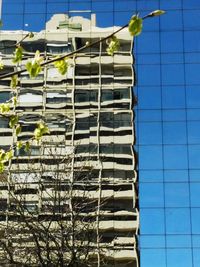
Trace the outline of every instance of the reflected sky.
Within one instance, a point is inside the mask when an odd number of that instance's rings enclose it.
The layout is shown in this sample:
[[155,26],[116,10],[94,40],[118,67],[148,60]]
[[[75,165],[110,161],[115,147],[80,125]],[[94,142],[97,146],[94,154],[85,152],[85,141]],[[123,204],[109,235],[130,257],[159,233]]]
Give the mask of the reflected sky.
[[[133,13],[138,12],[143,15],[155,9],[163,9],[167,11],[166,16],[145,21],[143,34],[136,39],[134,50],[136,58],[137,85],[135,89],[138,99],[138,104],[136,108],[136,149],[139,153],[140,199],[140,207],[141,235],[140,239],[141,259],[141,267],[200,267],[200,202],[199,198],[200,192],[200,77],[199,73],[200,65],[200,22],[199,18],[200,6],[200,0],[94,0],[90,1],[66,0],[34,0],[34,4],[32,0],[3,0],[3,30],[18,30],[39,31],[45,27],[45,22],[55,13],[78,14],[89,18],[92,11],[97,14],[97,23],[100,27],[126,24]],[[75,10],[90,11],[83,13],[71,13]]]

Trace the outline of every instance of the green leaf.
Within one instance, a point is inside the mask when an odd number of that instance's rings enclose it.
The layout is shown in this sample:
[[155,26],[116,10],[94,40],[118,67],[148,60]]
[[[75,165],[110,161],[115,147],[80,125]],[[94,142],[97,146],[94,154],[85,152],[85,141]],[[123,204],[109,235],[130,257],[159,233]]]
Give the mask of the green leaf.
[[48,127],[42,122],[40,123],[39,123],[37,128],[35,129],[34,134],[35,139],[39,141],[44,134],[48,134],[50,133]]
[[6,156],[5,160],[8,161],[13,158],[13,151],[12,150],[8,150],[10,151],[6,152]]
[[17,87],[18,83],[18,75],[13,75],[11,78],[10,88],[11,87],[13,89],[15,89]]
[[16,125],[17,125],[19,118],[17,115],[12,115],[10,118],[9,124],[10,128],[14,128],[15,126]]
[[22,148],[23,146],[23,145],[22,141],[18,141],[16,144],[16,146],[18,150]]
[[108,54],[109,55],[113,56],[114,52],[117,52],[118,51],[120,47],[120,43],[116,36],[113,36],[107,40],[108,48],[106,50]]
[[38,76],[38,75],[41,71],[42,70],[40,65],[36,62],[35,63],[27,62],[26,67],[27,70],[29,74],[30,78],[34,78]]
[[22,61],[23,53],[23,48],[20,46],[18,46],[15,50],[14,54],[14,58],[13,58],[12,62],[16,64],[17,63],[21,62]]
[[28,140],[25,144],[24,150],[25,152],[29,152],[30,150],[30,142]]
[[42,71],[41,64],[43,60],[43,57],[40,56],[40,52],[37,50],[35,54],[35,56],[33,60],[28,62],[27,61],[26,68],[29,74],[30,78],[34,78],[38,76],[38,74]]
[[143,22],[142,18],[139,18],[138,15],[134,15],[129,22],[129,24],[128,28],[131,35],[132,36],[136,36],[140,34],[142,30]]
[[18,136],[21,132],[21,125],[19,123],[16,127],[15,132],[16,130],[16,135]]
[[4,103],[0,104],[0,112],[3,113],[8,113],[10,110],[10,104],[8,103]]
[[4,26],[3,25],[3,23],[1,19],[0,21],[0,27]]
[[68,67],[68,63],[66,59],[60,59],[62,60],[58,60],[54,62],[53,63],[55,67],[56,67],[58,71],[61,75],[65,75],[67,73]]

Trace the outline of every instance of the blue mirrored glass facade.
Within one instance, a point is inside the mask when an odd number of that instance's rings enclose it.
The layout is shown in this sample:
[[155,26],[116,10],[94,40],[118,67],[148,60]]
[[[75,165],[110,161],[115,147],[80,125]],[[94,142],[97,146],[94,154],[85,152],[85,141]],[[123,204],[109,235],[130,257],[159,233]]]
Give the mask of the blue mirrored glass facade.
[[33,0],[4,0],[2,10],[3,29],[39,31],[45,27],[45,22],[55,13],[70,12],[89,17],[93,13],[97,13],[97,23],[100,27],[126,24],[132,14],[139,12],[142,17],[153,10],[160,9],[166,10],[166,14],[159,18],[145,20],[142,35],[135,39],[134,53],[135,57],[135,68],[137,76],[137,83],[134,91],[137,97],[138,102],[135,108],[136,141],[135,148],[138,153],[140,224],[139,246],[141,267],[200,267],[200,261],[200,116],[200,77],[199,73],[200,61],[200,21],[199,17],[200,7],[200,0],[87,0],[82,1],[74,0]]

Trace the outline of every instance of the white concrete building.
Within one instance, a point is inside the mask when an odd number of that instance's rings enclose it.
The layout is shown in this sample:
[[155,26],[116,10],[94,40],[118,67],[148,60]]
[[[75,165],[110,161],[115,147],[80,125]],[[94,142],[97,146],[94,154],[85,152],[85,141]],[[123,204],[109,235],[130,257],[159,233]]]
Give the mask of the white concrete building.
[[[7,172],[1,176],[1,196],[0,204],[1,220],[2,224],[16,221],[15,211],[16,201],[15,196],[22,198],[26,204],[27,213],[39,209],[41,219],[52,212],[51,198],[55,191],[55,176],[59,178],[59,195],[64,198],[67,188],[73,184],[73,194],[80,202],[87,198],[90,202],[81,213],[82,218],[91,218],[91,225],[95,224],[95,239],[92,244],[94,253],[98,259],[95,266],[138,267],[137,244],[137,236],[139,224],[139,218],[137,203],[136,183],[137,179],[135,154],[133,150],[134,138],[133,88],[134,81],[133,58],[132,51],[133,41],[127,30],[125,29],[116,35],[120,41],[120,49],[113,57],[106,54],[106,42],[100,43],[77,54],[69,59],[70,65],[66,75],[60,75],[52,64],[46,66],[36,79],[30,79],[27,73],[21,74],[18,90],[19,94],[19,102],[17,106],[22,132],[17,138],[9,127],[7,118],[0,117],[0,146],[5,149],[19,140],[23,141],[32,137],[34,129],[40,120],[44,120],[50,130],[50,135],[44,136],[41,143],[33,142],[30,154],[21,149],[15,151],[15,158],[10,162]],[[113,32],[118,27],[100,28],[96,27],[96,20],[94,14],[90,20],[80,17],[68,18],[65,14],[54,15],[46,25],[46,30],[34,34],[34,38],[23,41],[24,57],[21,65],[14,68],[21,69],[37,49],[48,59],[80,48],[87,42],[97,41]],[[0,37],[0,49],[5,65],[5,69],[1,71],[0,75],[13,70],[12,58],[13,46],[9,48],[21,39],[27,32],[19,31],[2,31]],[[10,78],[0,81],[0,103],[8,100],[12,94],[10,87]],[[73,205],[68,202],[59,202],[59,208]],[[25,240],[23,246],[30,246],[31,240]],[[56,214],[61,213],[57,209]],[[89,254],[93,254],[92,249]]]

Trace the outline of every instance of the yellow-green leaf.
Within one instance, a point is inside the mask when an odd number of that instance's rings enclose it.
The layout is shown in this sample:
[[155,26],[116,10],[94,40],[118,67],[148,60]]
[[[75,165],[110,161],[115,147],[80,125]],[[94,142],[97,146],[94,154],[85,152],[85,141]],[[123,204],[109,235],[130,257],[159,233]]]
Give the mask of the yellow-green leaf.
[[67,73],[68,67],[68,63],[66,59],[60,59],[62,60],[58,60],[54,62],[53,63],[55,67],[56,67],[58,71],[61,75],[65,75]]
[[117,52],[118,51],[120,47],[120,43],[116,36],[113,36],[107,40],[107,42],[108,46],[106,50],[108,54],[109,55],[113,56],[114,52]]
[[142,30],[143,22],[142,18],[139,18],[138,15],[134,15],[129,22],[129,24],[128,28],[131,35],[132,36],[136,36],[140,34]]
[[14,54],[14,58],[13,58],[12,62],[16,64],[17,63],[21,62],[22,61],[23,53],[23,48],[20,46],[18,46],[15,50]]
[[10,104],[8,103],[4,103],[0,104],[0,112],[2,113],[6,113],[10,111]]
[[8,161],[13,157],[13,151],[12,150],[8,150],[10,151],[6,152],[6,156],[5,160]]
[[35,139],[39,141],[44,134],[48,134],[50,133],[48,127],[42,122],[40,123],[39,123],[37,128],[35,129],[34,134]]
[[29,152],[30,150],[30,142],[28,140],[25,144],[24,150],[25,152]]
[[10,128],[14,128],[15,126],[16,125],[17,125],[19,118],[17,115],[14,115],[10,117],[10,119],[9,124]]
[[13,89],[15,89],[17,87],[18,83],[18,75],[13,75],[11,78],[10,88],[11,87]]
[[23,145],[22,141],[18,141],[16,144],[17,149],[21,149]]
[[43,61],[43,57],[40,56],[40,52],[37,50],[35,54],[35,56],[33,60],[28,62],[27,61],[26,68],[29,74],[30,78],[34,78],[38,76],[38,74],[42,71],[41,64]]
[[16,127],[15,132],[16,130],[16,135],[18,136],[21,132],[21,125],[19,123]]
[[27,62],[26,67],[27,70],[29,74],[30,78],[34,78],[38,76],[38,75],[41,71],[42,70],[40,65],[36,62],[32,63],[33,62]]

